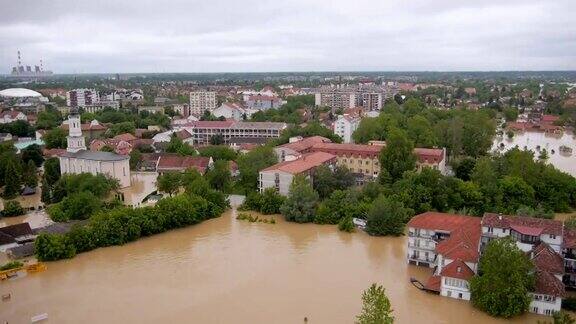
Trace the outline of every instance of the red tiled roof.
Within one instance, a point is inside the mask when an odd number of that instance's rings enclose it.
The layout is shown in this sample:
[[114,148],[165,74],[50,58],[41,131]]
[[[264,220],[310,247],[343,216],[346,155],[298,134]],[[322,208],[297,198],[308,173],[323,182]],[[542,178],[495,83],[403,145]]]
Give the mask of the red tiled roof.
[[443,255],[446,258],[454,260],[460,259],[466,262],[478,262],[479,254],[479,248],[481,233],[480,218],[464,216],[468,219],[458,228],[451,232],[450,236],[436,245],[436,252]]
[[210,158],[208,157],[202,157],[182,156],[175,154],[160,154],[157,167],[158,171],[183,171],[190,168],[194,168],[203,174],[206,170],[209,164]]
[[311,151],[317,151],[324,152],[332,154],[339,156],[359,156],[373,158],[377,158],[382,148],[382,147],[372,145],[356,144],[349,144],[327,143],[318,143],[311,146]]
[[314,144],[323,143],[330,143],[331,141],[330,139],[320,136],[314,136],[310,137],[304,138],[301,140],[296,142],[284,144],[278,147],[283,148],[290,149],[301,153],[305,151],[310,149]]
[[566,248],[571,249],[575,249],[576,247],[576,230],[574,229],[570,229],[565,227],[564,229],[563,242],[563,247]]
[[449,232],[453,231],[460,227],[464,224],[471,219],[475,219],[479,220],[479,218],[474,217],[455,214],[442,213],[438,212],[426,212],[415,216],[408,222],[407,226],[416,228],[425,229],[437,230]]
[[453,261],[447,265],[443,268],[440,274],[442,276],[460,279],[467,280],[471,279],[475,274],[473,270],[469,268],[467,264],[461,260],[458,259]]
[[280,171],[292,174],[299,174],[317,167],[321,165],[335,160],[336,156],[328,153],[322,152],[315,152],[306,154],[296,160],[282,162],[262,170],[263,172],[270,171]]
[[137,137],[132,134],[128,133],[122,133],[124,134],[120,134],[113,137],[113,139],[127,141],[125,142],[130,142],[137,139]]
[[441,277],[439,276],[431,276],[427,281],[425,285],[424,286],[425,289],[431,291],[440,292],[441,281]]
[[482,225],[485,226],[500,228],[512,228],[512,226],[519,227],[517,226],[536,228],[542,229],[541,233],[561,236],[563,232],[563,222],[555,220],[520,216],[510,216],[491,213],[485,213],[482,219]]
[[57,157],[61,155],[66,152],[66,149],[44,149],[43,151],[43,155],[47,157]]
[[425,148],[415,148],[414,151],[418,158],[419,162],[424,163],[438,163],[442,161],[444,157],[444,153],[443,149]]
[[536,278],[535,282],[534,293],[547,295],[561,297],[565,295],[565,289],[564,285],[557,277],[550,273],[545,271],[536,271]]
[[564,261],[562,257],[547,244],[541,241],[538,245],[534,246],[530,254],[531,255],[531,259],[535,266],[537,270],[545,271],[549,272],[553,274],[564,274]]
[[559,120],[559,116],[551,115],[542,115],[542,122],[551,123],[555,122],[555,121]]
[[279,101],[280,99],[280,98],[273,96],[269,96],[263,95],[257,94],[259,95],[252,95],[248,97],[248,101]]
[[23,114],[22,112],[13,110],[8,110],[10,111],[5,111],[1,113],[0,114],[0,118],[5,118],[5,116],[9,116],[11,120],[12,119],[15,119],[19,114]]
[[187,139],[191,137],[192,137],[192,133],[191,135],[187,130],[184,129],[175,133],[177,137],[178,138],[182,140]]

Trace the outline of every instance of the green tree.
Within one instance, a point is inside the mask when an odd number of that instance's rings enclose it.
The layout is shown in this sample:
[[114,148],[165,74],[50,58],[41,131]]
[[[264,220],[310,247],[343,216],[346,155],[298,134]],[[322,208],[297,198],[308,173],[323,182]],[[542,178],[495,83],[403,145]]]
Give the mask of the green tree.
[[196,155],[196,151],[193,147],[186,143],[185,143],[179,138],[174,134],[173,134],[169,143],[166,149],[166,152],[171,153],[176,153],[183,156],[192,156]]
[[394,181],[400,179],[405,171],[409,171],[414,169],[416,165],[416,156],[414,153],[414,147],[413,142],[409,140],[405,132],[396,129],[391,132],[386,145],[381,151],[380,156],[381,171],[380,176],[381,181],[385,182],[389,179]]
[[4,208],[2,212],[0,214],[4,217],[13,217],[23,215],[25,211],[24,210],[19,202],[14,200],[4,201]]
[[355,175],[345,166],[337,166],[332,168],[325,165],[322,165],[315,169],[313,177],[313,187],[318,193],[320,198],[327,198],[334,190],[344,190],[354,185],[355,181]]
[[347,232],[350,233],[354,231],[355,227],[351,216],[346,216],[339,221],[338,225],[338,229],[341,231]]
[[52,190],[50,186],[47,182],[46,178],[43,178],[42,180],[41,191],[41,201],[46,205],[50,204],[52,200],[51,190]]
[[455,168],[455,173],[456,177],[465,181],[471,180],[470,179],[470,178],[476,164],[476,160],[474,158],[466,157],[458,162]]
[[518,177],[507,176],[499,181],[500,190],[501,190],[504,204],[501,209],[505,213],[513,213],[522,206],[529,206],[531,207],[535,205],[535,193],[533,188],[522,179]]
[[54,149],[58,148],[62,149],[66,148],[67,142],[67,135],[65,131],[63,129],[59,128],[54,128],[46,133],[42,138],[44,142],[47,149]]
[[479,275],[472,278],[470,282],[471,298],[474,306],[493,316],[509,318],[524,313],[528,308],[531,299],[528,293],[532,288],[534,284],[533,266],[526,254],[517,247],[514,241],[509,238],[491,240],[486,247],[480,259],[479,266]]
[[313,222],[315,212],[318,202],[318,195],[314,190],[307,179],[302,176],[296,176],[291,184],[288,197],[284,202],[280,209],[282,215],[289,221],[300,223]]
[[516,120],[518,117],[518,110],[515,108],[511,107],[507,107],[503,109],[504,116],[506,121],[510,122],[512,121],[516,121]]
[[284,202],[285,198],[279,194],[274,188],[266,188],[261,195],[260,204],[260,208],[257,210],[266,215],[269,214],[280,214],[280,209]]
[[224,145],[220,145],[216,146],[212,145],[210,146],[206,146],[198,149],[200,156],[211,157],[215,160],[226,160],[231,161],[237,159],[237,154],[234,150],[229,147]]
[[14,157],[6,160],[4,167],[4,190],[3,194],[5,198],[9,198],[10,199],[16,197],[20,192],[22,185],[22,171],[19,163]]
[[412,211],[404,206],[401,202],[396,199],[389,197],[381,196],[375,200],[367,216],[367,225],[366,230],[368,234],[377,236],[384,235],[396,235],[394,236],[402,235],[404,231],[405,222],[409,219],[412,214]]
[[431,123],[424,117],[419,115],[417,115],[408,119],[407,126],[407,133],[409,137],[414,143],[415,147],[434,147],[437,143],[436,135],[433,130]]
[[44,163],[44,171],[43,176],[49,186],[53,185],[59,180],[61,175],[59,159],[57,158],[48,158]]
[[385,288],[374,283],[368,289],[363,292],[362,297],[362,302],[363,302],[361,314],[357,316],[357,323],[362,324],[390,324],[394,322],[394,318],[392,315],[391,303],[385,293]]
[[216,146],[216,145],[220,145],[224,144],[224,139],[222,134],[217,134],[210,137],[210,144]]
[[106,132],[107,137],[108,136],[113,137],[117,135],[127,133],[134,134],[135,132],[136,127],[134,122],[128,121],[129,122],[125,122],[115,123],[110,126]]
[[240,174],[238,181],[239,185],[247,191],[255,190],[258,186],[259,171],[276,163],[277,163],[277,158],[271,147],[265,146],[258,147],[245,154],[240,156],[237,161]]
[[44,160],[40,146],[36,144],[34,144],[24,148],[21,152],[21,158],[24,163],[28,163],[31,159],[34,163],[36,167],[41,167],[42,163]]
[[130,160],[129,162],[131,171],[132,170],[136,170],[138,166],[138,165],[142,160],[142,154],[139,149],[133,149],[130,153]]
[[560,311],[558,312],[554,312],[553,317],[553,323],[556,324],[575,324],[576,320],[575,319],[571,317],[569,313],[564,311]]
[[75,247],[71,243],[67,237],[63,235],[53,234],[40,234],[35,241],[35,252],[37,256],[39,261],[53,261],[63,259],[71,258],[75,256],[76,252]]
[[177,172],[167,172],[158,176],[157,180],[157,184],[158,190],[167,193],[171,196],[178,191],[181,185],[181,174]]
[[34,162],[35,161],[29,160],[27,164],[25,165],[23,169],[22,178],[24,185],[33,188],[37,187],[38,181],[38,175],[36,166]]
[[230,190],[232,183],[232,179],[229,166],[229,162],[225,160],[217,160],[213,165],[213,167],[207,172],[205,176],[208,182],[213,189],[219,190],[225,192]]

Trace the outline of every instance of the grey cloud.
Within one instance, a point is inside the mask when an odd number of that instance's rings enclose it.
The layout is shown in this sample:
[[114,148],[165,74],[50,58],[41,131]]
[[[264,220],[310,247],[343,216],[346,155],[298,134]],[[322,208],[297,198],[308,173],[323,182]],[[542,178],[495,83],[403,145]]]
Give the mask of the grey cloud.
[[34,64],[42,57],[50,69],[60,73],[87,72],[183,72],[345,70],[503,70],[520,69],[539,70],[576,69],[576,25],[571,22],[576,9],[576,1],[568,0],[545,1],[529,0],[486,1],[420,0],[329,0],[242,1],[222,0],[200,1],[170,0],[160,1],[146,0],[136,1],[0,0],[3,13],[0,22],[0,73],[8,73],[16,58],[16,50],[23,50],[25,64]]

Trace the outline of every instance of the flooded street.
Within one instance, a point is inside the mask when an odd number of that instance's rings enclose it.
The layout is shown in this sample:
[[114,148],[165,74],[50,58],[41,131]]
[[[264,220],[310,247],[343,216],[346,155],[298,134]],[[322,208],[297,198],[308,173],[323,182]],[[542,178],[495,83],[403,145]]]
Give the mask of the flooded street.
[[[234,219],[237,211],[231,210],[220,217],[195,226],[158,235],[122,246],[105,248],[81,254],[70,260],[49,263],[47,271],[16,280],[0,283],[0,294],[12,293],[11,301],[0,302],[0,322],[29,323],[31,316],[48,312],[50,323],[302,323],[305,316],[313,323],[352,323],[361,308],[361,294],[373,281],[383,284],[392,304],[397,323],[461,323],[465,318],[467,323],[499,323],[505,321],[492,318],[473,308],[470,303],[441,297],[418,290],[409,283],[409,277],[426,278],[432,270],[406,265],[406,238],[375,238],[362,233],[349,234],[338,231],[335,226],[305,225],[284,222],[282,217],[276,216],[277,224],[251,223]],[[535,323],[546,318],[526,315],[513,321],[517,323]]]
[[[542,132],[527,131],[525,132],[515,132],[513,139],[508,139],[505,134],[503,137],[496,137],[491,150],[494,151],[504,152],[516,146],[522,150],[526,148],[535,152],[537,158],[540,152],[537,148],[544,149],[548,152],[549,159],[547,161],[558,169],[576,177],[576,140],[571,132],[566,131],[560,135],[550,134]],[[567,155],[559,152],[559,148],[563,145],[568,146],[574,150],[573,155]],[[504,143],[505,147],[503,150],[499,149],[500,143]],[[555,150],[553,155],[551,150]]]

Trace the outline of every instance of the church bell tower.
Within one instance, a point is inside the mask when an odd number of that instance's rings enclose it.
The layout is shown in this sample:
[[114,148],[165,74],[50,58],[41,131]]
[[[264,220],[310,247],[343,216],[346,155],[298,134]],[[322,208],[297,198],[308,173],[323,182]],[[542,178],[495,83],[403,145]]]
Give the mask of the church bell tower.
[[71,153],[75,153],[82,150],[86,150],[85,139],[83,135],[82,135],[80,114],[78,114],[77,110],[72,110],[70,113],[68,122],[69,126],[69,134],[67,138],[67,151]]

